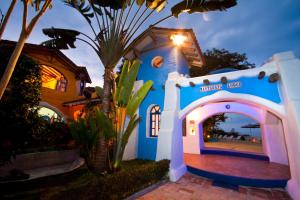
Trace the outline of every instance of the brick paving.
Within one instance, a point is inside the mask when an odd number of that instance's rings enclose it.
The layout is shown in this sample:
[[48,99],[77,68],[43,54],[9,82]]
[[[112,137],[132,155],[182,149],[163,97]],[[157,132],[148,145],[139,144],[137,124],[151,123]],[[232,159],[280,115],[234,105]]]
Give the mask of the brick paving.
[[217,187],[212,185],[212,181],[189,173],[187,173],[178,181],[174,183],[172,182],[168,182],[152,191],[138,198],[140,200],[291,200],[291,199],[285,190],[278,188],[273,189],[261,188],[240,187],[238,191]]

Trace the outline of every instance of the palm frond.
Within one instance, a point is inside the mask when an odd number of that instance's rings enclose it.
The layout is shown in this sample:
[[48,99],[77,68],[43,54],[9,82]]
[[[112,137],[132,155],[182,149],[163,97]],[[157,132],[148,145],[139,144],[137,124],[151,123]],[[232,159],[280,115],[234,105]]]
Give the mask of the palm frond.
[[41,44],[43,46],[52,47],[50,48],[64,49],[75,48],[75,45],[76,37],[81,33],[75,30],[65,29],[61,29],[53,28],[54,27],[51,28],[42,30],[44,34],[53,39],[46,41]]
[[236,5],[238,1],[234,0],[185,0],[181,2],[172,7],[171,9],[173,16],[177,18],[179,15],[180,14],[184,12],[188,12],[190,14],[200,12],[217,11],[215,10],[223,11]]
[[91,24],[92,21],[91,20],[94,16],[94,14],[92,10],[90,5],[86,5],[85,2],[86,1],[76,1],[64,0],[64,3],[69,6],[79,11],[79,12],[88,22],[89,23]]

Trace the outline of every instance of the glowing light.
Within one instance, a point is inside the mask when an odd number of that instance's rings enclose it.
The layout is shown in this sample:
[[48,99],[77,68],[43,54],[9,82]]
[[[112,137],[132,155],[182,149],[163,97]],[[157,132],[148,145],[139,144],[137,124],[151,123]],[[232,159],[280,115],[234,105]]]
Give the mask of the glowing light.
[[191,10],[189,9],[185,9],[181,11],[184,13],[189,12]]
[[172,34],[174,35],[171,35],[170,39],[172,40],[174,45],[179,46],[183,44],[187,39],[187,37],[183,35],[176,34]]
[[195,128],[194,127],[190,127],[190,135],[195,135]]
[[212,136],[208,135],[207,134],[207,138],[210,138]]

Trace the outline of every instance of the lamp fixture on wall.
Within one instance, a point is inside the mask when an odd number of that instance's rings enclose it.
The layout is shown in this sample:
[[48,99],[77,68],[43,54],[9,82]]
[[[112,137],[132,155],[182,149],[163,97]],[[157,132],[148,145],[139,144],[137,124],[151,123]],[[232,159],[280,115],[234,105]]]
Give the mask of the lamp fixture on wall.
[[177,46],[181,46],[187,39],[187,37],[183,35],[179,34],[172,34],[170,38],[172,40],[173,44]]

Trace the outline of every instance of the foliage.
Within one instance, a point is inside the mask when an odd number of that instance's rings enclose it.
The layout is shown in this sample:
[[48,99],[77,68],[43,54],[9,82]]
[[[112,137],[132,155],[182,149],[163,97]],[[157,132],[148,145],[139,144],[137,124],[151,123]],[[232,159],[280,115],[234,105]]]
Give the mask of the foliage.
[[[102,105],[103,112],[108,116],[110,112],[114,74],[113,71],[120,59],[126,55],[136,42],[135,37],[140,28],[150,20],[155,13],[163,10],[167,4],[167,0],[104,0],[100,1],[86,0],[63,0],[66,4],[80,13],[91,29],[93,35],[89,35],[79,31],[53,28],[43,29],[43,33],[51,38],[42,45],[58,48],[75,48],[75,41],[82,41],[91,47],[96,53],[105,68],[104,73],[104,79]],[[189,10],[190,13],[199,12],[206,12],[212,10],[223,10],[236,5],[236,0],[203,0],[199,2],[194,0],[183,0],[180,5],[175,8],[171,9],[171,14],[152,24],[154,26],[163,21],[173,16],[177,17],[182,12]],[[127,143],[125,139],[121,144],[118,144],[118,152],[121,152],[122,145]],[[137,118],[129,126],[135,126]],[[124,109],[122,108],[118,114],[124,114]],[[123,132],[117,138],[117,142],[122,137]],[[100,153],[105,153],[105,148],[100,151],[96,151]],[[103,166],[107,160],[102,160]],[[121,119],[121,124],[125,122]],[[99,165],[99,169],[104,167]],[[101,154],[97,157],[103,157]],[[122,156],[120,153],[117,157]],[[205,7],[204,10],[200,8]]]
[[[44,34],[52,38],[42,44],[61,49],[75,48],[74,42],[78,39],[90,45],[96,52],[105,67],[113,69],[119,61],[129,50],[135,34],[139,29],[155,12],[159,12],[163,10],[167,4],[167,0],[123,0],[119,1],[115,0],[111,1],[102,1],[64,0],[66,5],[78,11],[91,27],[93,33],[92,37],[78,31],[74,30],[52,28],[43,30]],[[204,0],[200,1],[184,0],[172,7],[171,10],[172,14],[162,19],[166,19],[173,16],[178,17],[179,14],[188,10],[188,13],[213,11],[218,10],[222,11],[227,9],[236,5],[236,0]],[[84,38],[78,38],[79,34]],[[161,22],[162,20],[157,21]]]
[[[126,145],[131,134],[139,122],[140,118],[136,114],[137,109],[145,97],[148,93],[153,84],[153,81],[148,81],[139,88],[140,89],[133,94],[134,85],[140,65],[140,61],[136,60],[131,63],[130,61],[124,61],[123,69],[114,88],[113,99],[113,105],[114,109],[113,118],[113,133],[115,133],[115,143],[113,157],[113,164],[112,168],[115,170],[120,167],[120,163],[122,159]],[[112,132],[112,129],[107,131]]]
[[[40,99],[41,77],[40,68],[33,60],[25,56],[21,56],[17,64],[16,70],[13,75],[8,88],[5,93],[3,98],[0,103],[0,129],[1,155],[5,155],[9,156],[9,152],[11,153],[17,149],[25,147],[28,143],[36,123],[38,123],[39,119],[37,113],[36,107],[39,103]],[[7,65],[11,52],[8,48],[0,48],[0,60],[2,68],[0,68],[0,75],[2,75],[5,69],[2,67]],[[1,153],[5,150],[6,154]]]
[[84,118],[80,118],[76,121],[75,121],[70,124],[70,128],[71,134],[72,136],[80,147],[82,157],[83,156],[84,157],[89,168],[93,169],[94,167],[93,165],[94,153],[99,137],[102,137],[101,133],[103,122],[102,111],[101,113],[99,109],[97,109],[92,112],[87,113],[85,117]]
[[42,195],[47,199],[53,199],[51,200],[61,199],[85,199],[112,200],[123,199],[147,187],[164,179],[169,169],[169,160],[162,160],[157,162],[147,161],[138,161],[134,160],[132,161],[127,161],[123,163],[124,168],[120,171],[116,173],[107,175],[103,177],[92,174],[86,174],[81,177],[78,181],[73,183],[61,186],[52,188],[47,190],[47,194]]
[[203,122],[204,135],[204,139],[207,139],[207,135],[211,135],[214,134],[218,129],[219,131],[219,126],[221,122],[225,122],[227,118],[228,117],[224,114],[226,113],[222,113],[222,114],[215,115],[211,117],[210,117]]
[[[15,67],[22,52],[22,50],[29,36],[33,30],[35,26],[40,19],[47,10],[49,8],[51,8],[52,4],[52,0],[22,0],[23,8],[22,15],[21,32],[17,43],[10,57],[0,81],[0,100],[1,100],[9,83],[10,80],[15,69]],[[1,25],[0,30],[0,41],[8,20],[10,17],[15,4],[16,4],[16,0],[13,0],[7,14],[6,15]],[[28,9],[29,5],[33,6],[37,12],[37,14],[33,16],[31,20],[29,22],[28,19]]]
[[219,1],[217,0],[185,0],[177,4],[171,9],[173,16],[178,17],[179,14],[183,12],[187,12],[190,14],[197,12],[203,13],[204,12],[212,11],[217,10],[222,11],[234,6],[237,4],[236,0]]
[[212,50],[208,50],[203,54],[205,62],[204,66],[200,68],[196,67],[193,67],[190,72],[190,75],[193,77],[206,75],[215,70],[227,68],[232,68],[238,70],[242,70],[256,67],[253,63],[249,63],[246,54],[242,54],[235,52],[230,52],[227,50],[223,49],[219,49],[213,48]]

